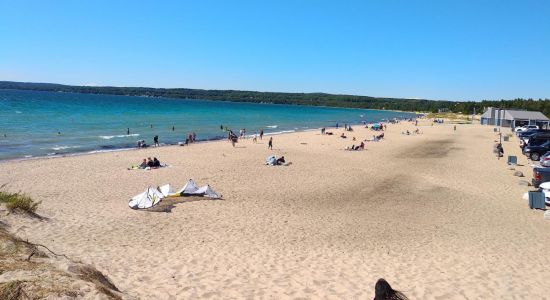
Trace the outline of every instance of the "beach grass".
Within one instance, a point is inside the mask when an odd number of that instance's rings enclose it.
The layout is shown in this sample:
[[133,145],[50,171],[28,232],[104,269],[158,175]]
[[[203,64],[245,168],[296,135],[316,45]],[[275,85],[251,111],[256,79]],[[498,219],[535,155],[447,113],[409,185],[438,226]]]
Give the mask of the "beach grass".
[[[450,123],[463,124],[467,124],[472,123],[472,116],[458,113],[446,112],[442,112],[444,113],[430,113],[425,116],[428,118],[434,118],[445,119],[449,120]],[[474,119],[480,119],[475,117],[474,115]]]
[[30,197],[26,195],[19,192],[15,193],[7,192],[1,189],[5,188],[5,184],[0,187],[0,203],[4,203],[9,212],[20,212],[34,214],[38,207],[41,202],[36,202]]

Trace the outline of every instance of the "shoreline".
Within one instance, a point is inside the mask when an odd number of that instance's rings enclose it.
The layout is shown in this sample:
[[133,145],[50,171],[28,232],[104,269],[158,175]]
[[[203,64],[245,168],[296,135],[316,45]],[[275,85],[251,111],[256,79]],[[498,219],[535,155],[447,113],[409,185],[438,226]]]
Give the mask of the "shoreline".
[[[70,157],[90,155],[105,153],[128,151],[137,150],[143,150],[151,148],[156,149],[154,148],[175,147],[173,146],[182,147],[177,144],[161,144],[161,146],[159,147],[150,146],[146,148],[128,147],[130,148],[118,148],[99,150],[94,150],[82,152],[77,152],[62,154],[51,155],[37,156],[14,158],[0,160],[0,164],[8,162],[12,162],[32,160],[37,160]],[[276,136],[297,133],[302,132],[319,131],[322,127],[317,128],[301,129],[292,130],[288,130],[277,132],[272,132],[264,133],[264,136]],[[211,138],[213,139],[201,140],[196,140],[195,144],[209,143],[213,142],[217,142],[226,140],[226,138]],[[250,139],[254,136],[252,135],[247,135],[245,140]],[[365,125],[360,123],[354,124],[349,124],[354,126],[361,125]],[[328,129],[336,129],[336,127],[324,127]],[[404,123],[404,119],[399,121]],[[372,124],[371,122],[366,124]],[[182,146],[187,147],[189,146]]]
[[[31,160],[45,160],[59,158],[74,157],[90,155],[106,153],[129,151],[135,150],[136,151],[141,150],[152,149],[156,149],[170,147],[188,147],[192,144],[202,144],[207,143],[218,142],[226,140],[226,138],[221,138],[215,139],[202,140],[199,140],[186,146],[181,146],[177,144],[162,144],[158,147],[152,146],[145,148],[130,147],[132,148],[120,148],[100,150],[95,150],[84,152],[78,152],[55,155],[37,156],[17,158],[12,158],[8,159],[0,160],[0,164],[4,163],[24,161]],[[273,136],[289,134],[301,132],[306,132],[320,130],[320,129],[309,129],[299,130],[280,132],[268,133],[264,133],[264,136],[273,135]],[[253,137],[248,135],[246,139],[250,139]]]

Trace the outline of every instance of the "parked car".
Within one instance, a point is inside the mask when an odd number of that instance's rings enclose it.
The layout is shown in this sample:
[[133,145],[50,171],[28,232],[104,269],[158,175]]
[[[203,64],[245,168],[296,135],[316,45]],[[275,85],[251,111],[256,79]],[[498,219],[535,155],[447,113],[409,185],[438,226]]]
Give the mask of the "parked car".
[[[550,140],[546,140],[540,144],[536,145],[534,144],[530,144],[524,147],[523,152],[525,155],[533,161],[539,161],[541,157],[545,154],[550,151]],[[536,140],[534,141],[530,141],[533,142],[539,142]]]
[[522,137],[532,135],[536,133],[542,131],[538,129],[528,129],[530,130],[520,131],[522,132],[517,132],[516,135],[521,138]]
[[543,167],[550,167],[550,151],[546,153],[540,158],[540,165]]
[[535,188],[539,187],[541,183],[548,182],[550,181],[550,168],[540,167],[536,167],[534,168],[533,169],[533,176],[532,183]]
[[520,148],[524,145],[539,145],[543,143],[545,141],[550,140],[550,131],[539,131],[534,134],[520,138]]
[[524,125],[526,126],[517,127],[513,130],[516,132],[520,132],[525,131],[531,129],[539,129],[539,126],[535,125]]
[[530,130],[526,131],[520,132],[518,134],[518,137],[520,141],[520,146],[522,149],[524,145],[527,144],[530,137],[539,132],[538,130]]

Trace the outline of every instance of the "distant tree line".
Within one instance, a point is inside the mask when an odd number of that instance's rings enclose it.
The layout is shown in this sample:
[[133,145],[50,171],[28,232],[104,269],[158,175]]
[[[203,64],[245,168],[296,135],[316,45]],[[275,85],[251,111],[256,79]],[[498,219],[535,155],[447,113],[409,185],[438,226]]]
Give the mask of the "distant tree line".
[[223,101],[303,105],[354,108],[377,109],[409,111],[436,112],[440,110],[445,110],[456,113],[472,114],[475,108],[476,113],[482,113],[484,107],[494,107],[512,109],[519,109],[539,111],[543,112],[546,116],[550,116],[550,99],[520,99],[494,101],[496,100],[484,100],[480,102],[468,101],[459,102],[442,100],[412,99],[402,98],[385,98],[364,96],[317,93],[288,93],[227,90],[210,90],[179,88],[116,87],[104,86],[75,86],[45,83],[35,83],[0,81],[0,89],[8,89],[78,93],[160,97],[186,99],[202,99]]

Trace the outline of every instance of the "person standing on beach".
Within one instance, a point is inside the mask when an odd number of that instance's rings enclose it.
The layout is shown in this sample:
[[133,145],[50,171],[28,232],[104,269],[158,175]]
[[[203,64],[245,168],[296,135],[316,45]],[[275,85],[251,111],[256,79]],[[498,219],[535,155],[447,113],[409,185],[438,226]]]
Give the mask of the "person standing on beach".
[[271,149],[272,151],[273,147],[273,139],[271,136],[268,143],[268,149]]
[[262,140],[263,139],[264,131],[262,128],[260,131],[260,140]]
[[339,127],[339,124],[337,122],[336,124],[336,129],[340,128]]
[[193,143],[196,142],[196,134],[194,131],[192,134]]
[[456,125],[454,125],[454,131],[456,131]]
[[159,138],[158,135],[155,135],[154,138],[154,145],[158,147],[159,146],[160,146],[158,139]]
[[127,130],[127,135],[130,135],[130,131],[128,127]]

